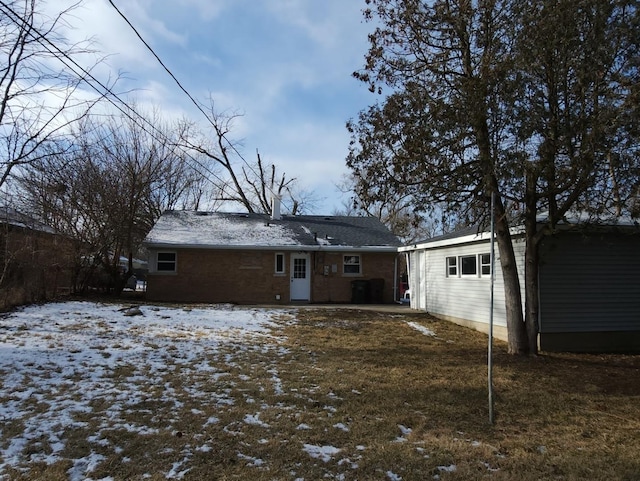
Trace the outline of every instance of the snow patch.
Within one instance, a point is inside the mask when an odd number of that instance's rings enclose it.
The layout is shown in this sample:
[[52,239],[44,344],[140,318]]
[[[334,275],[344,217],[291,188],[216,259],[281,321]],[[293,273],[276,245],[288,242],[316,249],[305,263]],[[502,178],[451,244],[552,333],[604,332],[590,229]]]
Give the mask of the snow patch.
[[435,332],[419,324],[414,322],[406,321],[407,325],[421,333],[427,336],[434,337],[436,336]]
[[331,445],[320,446],[309,444],[303,444],[303,450],[309,454],[313,458],[320,459],[325,463],[329,461],[342,450]]

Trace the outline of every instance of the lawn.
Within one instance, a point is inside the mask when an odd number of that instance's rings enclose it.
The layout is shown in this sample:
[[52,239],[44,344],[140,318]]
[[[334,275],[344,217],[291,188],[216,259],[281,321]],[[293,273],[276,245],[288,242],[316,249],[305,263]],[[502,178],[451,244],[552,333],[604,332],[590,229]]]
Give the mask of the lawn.
[[476,480],[640,480],[640,356],[545,354],[533,360],[507,356],[504,344],[495,343],[496,425],[488,424],[485,335],[407,309],[399,313],[337,308],[258,309],[227,306],[140,306],[139,316],[115,304],[69,302],[28,308],[0,317],[0,479],[95,480],[163,479],[340,480]]

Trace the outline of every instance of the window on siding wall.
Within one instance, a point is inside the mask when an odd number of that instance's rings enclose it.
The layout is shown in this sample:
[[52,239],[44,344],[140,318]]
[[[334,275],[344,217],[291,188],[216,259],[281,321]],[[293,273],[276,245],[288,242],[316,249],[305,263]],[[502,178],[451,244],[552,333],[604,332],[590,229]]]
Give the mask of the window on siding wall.
[[158,272],[176,272],[176,252],[157,252],[157,259],[156,268]]
[[276,253],[275,256],[275,273],[278,274],[284,274],[285,272],[285,255],[282,253]]
[[461,275],[466,276],[477,275],[477,257],[474,255],[470,256],[459,256]]
[[490,276],[491,274],[491,257],[489,253],[484,253],[486,254],[481,254],[479,255],[480,261],[480,271],[482,276]]
[[457,257],[447,257],[446,260],[446,271],[447,277],[457,277],[458,273],[457,268]]
[[360,256],[358,255],[345,255],[343,258],[343,274],[361,274],[361,269]]

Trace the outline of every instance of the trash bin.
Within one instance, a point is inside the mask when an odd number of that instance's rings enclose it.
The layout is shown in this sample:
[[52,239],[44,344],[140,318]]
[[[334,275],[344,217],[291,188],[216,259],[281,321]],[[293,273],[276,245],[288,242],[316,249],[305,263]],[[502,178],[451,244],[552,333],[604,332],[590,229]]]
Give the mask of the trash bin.
[[353,280],[351,283],[352,289],[351,303],[355,304],[360,304],[367,303],[369,298],[369,280]]
[[370,287],[370,294],[371,302],[375,304],[384,304],[384,298],[383,294],[384,290],[384,279],[380,278],[372,279],[369,281]]

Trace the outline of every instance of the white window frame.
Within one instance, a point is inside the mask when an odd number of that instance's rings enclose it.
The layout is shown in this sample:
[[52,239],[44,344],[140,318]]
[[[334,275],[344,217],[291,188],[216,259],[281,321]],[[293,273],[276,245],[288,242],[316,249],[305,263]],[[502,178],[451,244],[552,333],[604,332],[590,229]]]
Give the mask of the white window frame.
[[[156,254],[156,264],[155,268],[156,272],[161,273],[177,273],[177,253],[174,251],[157,251]],[[173,260],[161,260],[160,257],[162,255],[173,255]],[[167,266],[171,264],[173,265],[173,269],[160,268],[161,263],[162,265],[166,264]]]
[[[275,264],[274,265],[274,271],[275,275],[285,275],[286,273],[286,269],[285,254],[283,253],[275,253],[274,260]],[[279,258],[281,260],[280,265],[281,263],[280,270],[278,267],[279,261],[278,263]]]
[[[483,277],[491,277],[491,257],[490,253],[482,253],[478,255],[479,276]],[[483,261],[483,259],[486,255],[486,262]],[[485,274],[485,267],[487,271]]]
[[[362,275],[362,259],[360,254],[344,254],[343,257],[343,275],[350,276],[358,276]],[[357,266],[357,272],[347,272],[347,268],[353,268]]]
[[[458,277],[458,258],[455,256],[446,256],[445,261],[446,277]],[[449,261],[453,261],[453,263],[451,262]]]
[[[478,277],[478,255],[459,255],[458,258],[458,264],[460,275],[460,277]],[[464,263],[463,259],[469,259],[473,260],[474,272],[470,273],[465,273],[463,267]]]

